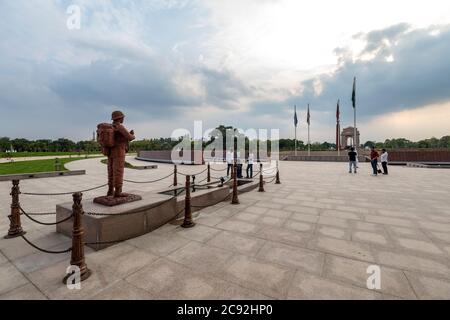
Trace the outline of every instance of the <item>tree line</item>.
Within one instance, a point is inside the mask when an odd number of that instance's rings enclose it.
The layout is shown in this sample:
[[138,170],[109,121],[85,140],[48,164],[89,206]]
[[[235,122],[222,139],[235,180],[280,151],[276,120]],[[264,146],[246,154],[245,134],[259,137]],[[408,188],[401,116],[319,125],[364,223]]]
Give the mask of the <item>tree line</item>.
[[[7,137],[0,137],[0,152],[4,153],[13,150],[16,152],[82,152],[87,153],[100,152],[101,148],[96,141],[81,141],[75,142],[69,139],[63,138],[52,140],[48,139],[32,140],[28,140],[23,138],[17,139],[11,139]],[[391,149],[401,149],[405,148],[409,149],[424,148],[450,148],[450,136],[445,136],[439,139],[435,137],[414,142],[404,138],[388,139],[383,142],[369,141],[365,142],[361,147],[371,147]],[[168,138],[156,138],[152,139],[146,139],[130,142],[130,152],[136,152],[140,150],[171,150],[181,141]],[[336,143],[323,142],[322,143],[316,142],[311,144],[311,150],[316,151],[336,150]],[[281,139],[278,141],[280,151],[290,151],[295,149],[295,139]],[[297,150],[307,150],[308,146],[304,141],[297,140]],[[208,140],[203,142],[203,146],[206,146],[214,141],[218,137],[211,135]],[[230,128],[222,126],[217,128],[220,132],[225,128]],[[250,142],[246,137],[246,147]],[[268,147],[270,151],[270,140]]]
[[404,138],[388,139],[383,142],[368,141],[362,146],[371,148],[370,147],[374,146],[379,149],[383,148],[388,149],[433,149],[450,148],[450,136],[444,136],[439,139],[434,137],[427,139],[425,139],[414,142]]

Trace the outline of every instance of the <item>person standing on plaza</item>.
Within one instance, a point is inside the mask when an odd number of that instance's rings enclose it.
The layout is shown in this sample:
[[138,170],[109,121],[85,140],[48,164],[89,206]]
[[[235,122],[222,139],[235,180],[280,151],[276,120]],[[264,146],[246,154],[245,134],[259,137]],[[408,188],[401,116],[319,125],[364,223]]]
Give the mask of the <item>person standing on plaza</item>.
[[355,152],[355,148],[353,146],[350,151],[349,153],[348,151],[349,163],[349,173],[352,173],[352,167],[355,174],[357,173],[357,152]]
[[253,178],[253,169],[254,159],[254,155],[253,153],[249,153],[248,160],[247,160],[246,177],[247,179],[252,178]]
[[226,155],[227,169],[227,176],[231,175],[230,174],[230,168],[231,170],[233,165],[234,159],[234,153],[229,150],[228,150]]
[[380,158],[382,165],[383,171],[383,175],[388,175],[388,151],[387,153],[386,149],[382,149],[382,152]]
[[371,164],[373,171],[372,176],[377,176],[378,174],[378,160],[379,154],[376,150],[374,146],[371,149],[370,158]]

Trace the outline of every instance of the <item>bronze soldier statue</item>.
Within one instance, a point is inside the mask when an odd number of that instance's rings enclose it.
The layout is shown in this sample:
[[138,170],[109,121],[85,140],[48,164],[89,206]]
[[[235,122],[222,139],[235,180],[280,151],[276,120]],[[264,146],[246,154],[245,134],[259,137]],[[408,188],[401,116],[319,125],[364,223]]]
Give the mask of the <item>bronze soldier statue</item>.
[[128,196],[122,192],[125,162],[125,156],[129,148],[129,142],[135,139],[134,130],[128,131],[123,125],[125,115],[120,111],[115,111],[112,113],[112,117],[114,132],[114,146],[108,149],[108,187],[109,185],[107,196],[113,196],[116,198]]
[[125,117],[121,111],[114,111],[112,114],[112,119],[113,123],[102,123],[97,126],[97,140],[102,148],[102,153],[108,157],[108,163],[107,167],[108,171],[108,195],[95,198],[93,203],[95,203],[107,206],[114,206],[130,202],[141,200],[141,196],[122,192],[125,164],[125,157],[129,147],[129,142],[135,139],[134,132],[133,130],[129,131],[122,125]]

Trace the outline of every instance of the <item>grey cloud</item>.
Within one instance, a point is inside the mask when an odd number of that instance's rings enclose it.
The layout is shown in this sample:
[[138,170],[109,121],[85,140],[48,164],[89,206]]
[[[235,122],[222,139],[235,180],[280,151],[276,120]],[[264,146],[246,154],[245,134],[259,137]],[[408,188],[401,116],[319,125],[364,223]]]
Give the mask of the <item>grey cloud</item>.
[[[345,108],[351,106],[351,94],[353,77],[357,76],[357,101],[359,114],[362,118],[403,110],[416,108],[435,103],[442,103],[450,100],[450,64],[448,58],[450,54],[450,26],[444,26],[412,30],[405,24],[401,24],[386,29],[372,32],[365,35],[357,35],[367,39],[367,46],[363,51],[376,53],[375,57],[369,61],[358,60],[353,61],[346,49],[338,48],[335,52],[340,54],[341,64],[334,73],[322,75],[317,78],[303,82],[304,90],[300,96],[293,96],[280,103],[275,101],[270,109],[267,101],[254,105],[252,109],[275,113],[290,108],[295,104],[303,106],[310,102],[316,110],[332,112],[335,108],[337,99],[341,99],[341,105]],[[323,88],[322,92],[317,97],[314,91],[314,80],[320,80]],[[391,55],[395,58],[393,62],[388,62],[385,58]],[[430,33],[437,28],[441,31],[436,36]],[[389,39],[392,46],[386,46],[384,39]]]
[[219,105],[226,105],[229,103],[237,102],[242,96],[246,96],[251,94],[250,89],[233,74],[229,71],[220,71],[206,68],[202,68],[197,71],[202,75],[209,102]]

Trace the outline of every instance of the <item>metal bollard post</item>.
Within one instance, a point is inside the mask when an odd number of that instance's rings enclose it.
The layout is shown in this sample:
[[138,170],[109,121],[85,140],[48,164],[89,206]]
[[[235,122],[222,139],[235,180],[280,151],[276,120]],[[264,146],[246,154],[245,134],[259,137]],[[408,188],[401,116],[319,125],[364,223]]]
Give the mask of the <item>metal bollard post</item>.
[[260,167],[260,175],[259,188],[258,192],[265,192],[264,188],[263,173],[263,165],[261,162]]
[[279,163],[277,160],[277,166],[276,179],[276,183],[274,184],[281,184],[280,180],[279,169]]
[[[82,193],[78,192],[73,194],[73,204],[72,208],[73,216],[72,246],[72,247],[70,264],[79,268],[80,272],[80,276],[81,282],[89,278],[91,274],[91,272],[88,268],[85,261],[84,248],[84,230],[82,222],[82,218],[84,214],[83,208],[81,203],[82,199]],[[68,278],[73,275],[69,274],[63,278],[63,283],[66,284],[68,280]]]
[[191,228],[195,226],[195,222],[194,224],[192,217],[191,204],[190,187],[191,189],[190,182],[190,176],[188,175],[186,176],[185,193],[185,215],[183,223],[180,227],[187,228]]
[[20,181],[18,180],[12,180],[12,187],[10,195],[12,196],[11,213],[9,217],[10,221],[10,225],[8,233],[4,238],[7,239],[14,238],[25,234],[26,232],[22,230],[20,215],[20,205],[19,201],[20,189],[19,185]]
[[237,172],[236,163],[234,164],[233,179],[233,189],[232,200],[231,204],[235,205],[238,204],[239,204],[238,194],[237,183]]
[[195,175],[192,175],[192,192],[195,192],[196,191],[195,187],[195,183],[196,177]]
[[174,176],[173,185],[175,188],[178,184],[177,179],[177,165],[174,165]]
[[210,168],[210,164],[208,161],[207,170],[207,181],[208,183],[211,182]]

